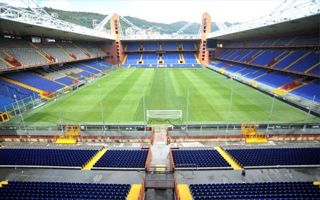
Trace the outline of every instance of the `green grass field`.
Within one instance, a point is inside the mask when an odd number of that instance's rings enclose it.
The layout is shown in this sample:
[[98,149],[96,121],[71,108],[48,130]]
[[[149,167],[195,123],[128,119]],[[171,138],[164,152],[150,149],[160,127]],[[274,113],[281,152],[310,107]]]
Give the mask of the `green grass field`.
[[[143,108],[150,109],[170,109],[183,110],[183,118],[184,122],[188,119],[189,123],[221,123],[232,122],[236,123],[249,122],[304,122],[308,117],[308,121],[317,121],[320,119],[313,116],[307,116],[307,113],[280,101],[275,100],[272,115],[270,113],[272,102],[272,98],[256,90],[211,71],[208,69],[119,69],[84,87],[52,101],[45,105],[29,112],[24,115],[25,122],[28,126],[47,125],[53,125],[59,123],[71,123],[110,124],[123,123],[127,124],[136,123],[143,123],[144,119]],[[187,95],[189,99],[188,107],[189,113],[187,118]],[[232,103],[231,105],[231,92],[233,88]],[[154,121],[150,123],[160,123]]]

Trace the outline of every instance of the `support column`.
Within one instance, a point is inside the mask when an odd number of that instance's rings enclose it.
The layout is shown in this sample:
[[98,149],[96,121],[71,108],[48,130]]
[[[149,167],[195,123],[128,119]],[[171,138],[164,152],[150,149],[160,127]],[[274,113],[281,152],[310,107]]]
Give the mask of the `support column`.
[[199,59],[201,64],[203,65],[207,65],[209,62],[209,52],[207,49],[207,45],[206,40],[207,34],[211,32],[211,17],[206,11],[202,16],[201,33],[201,40],[199,50]]
[[111,34],[114,36],[115,40],[105,46],[105,51],[109,53],[110,55],[110,57],[106,59],[113,64],[121,65],[121,63],[124,58],[124,54],[123,47],[121,43],[121,34],[120,19],[119,15],[115,14],[110,18],[110,22]]

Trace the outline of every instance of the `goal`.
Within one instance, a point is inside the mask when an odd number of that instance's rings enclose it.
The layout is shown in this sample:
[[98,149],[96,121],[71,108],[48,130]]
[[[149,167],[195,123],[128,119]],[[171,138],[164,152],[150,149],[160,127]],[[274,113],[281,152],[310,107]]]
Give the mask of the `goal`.
[[152,120],[150,119],[159,120],[180,119],[182,122],[182,110],[147,110],[146,113],[147,121]]

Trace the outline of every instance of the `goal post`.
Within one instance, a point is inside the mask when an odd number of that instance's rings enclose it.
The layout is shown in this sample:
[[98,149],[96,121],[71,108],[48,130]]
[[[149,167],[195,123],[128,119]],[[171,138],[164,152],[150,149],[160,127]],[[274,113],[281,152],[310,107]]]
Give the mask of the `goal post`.
[[152,120],[176,120],[178,119],[182,121],[183,119],[183,114],[182,110],[146,110],[146,115],[147,121]]

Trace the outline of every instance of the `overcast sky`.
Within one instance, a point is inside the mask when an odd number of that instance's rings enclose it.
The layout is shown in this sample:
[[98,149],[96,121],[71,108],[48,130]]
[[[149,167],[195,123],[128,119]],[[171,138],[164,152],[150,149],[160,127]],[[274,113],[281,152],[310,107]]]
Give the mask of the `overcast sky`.
[[[220,22],[243,22],[258,18],[269,14],[284,1],[282,0],[36,0],[40,5],[65,10],[80,11],[97,12],[103,14],[110,14],[117,13],[121,15],[128,15],[145,19],[149,21],[170,23],[181,20],[200,23],[202,13],[206,11],[211,15],[213,21]],[[0,0],[0,2],[4,2],[16,5],[21,5],[21,0]]]

